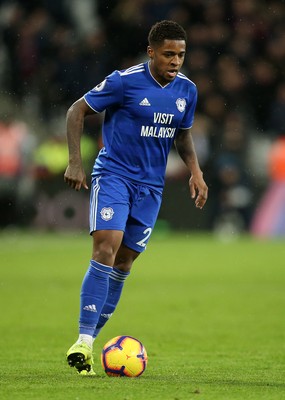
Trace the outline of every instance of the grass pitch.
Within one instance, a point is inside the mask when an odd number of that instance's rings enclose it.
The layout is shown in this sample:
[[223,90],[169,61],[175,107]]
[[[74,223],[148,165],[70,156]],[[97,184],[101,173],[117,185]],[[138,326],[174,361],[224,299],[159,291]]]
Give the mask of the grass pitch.
[[[123,295],[117,310],[96,341],[95,350],[95,377],[80,377],[66,364],[65,355],[67,348],[77,339],[77,324],[81,281],[88,265],[91,252],[91,240],[86,233],[50,234],[11,232],[0,234],[0,294],[1,298],[0,383],[0,400],[40,399],[161,400],[179,400],[192,399],[209,400],[254,399],[258,400],[285,399],[285,241],[259,241],[246,236],[226,244],[208,235],[173,234],[163,237],[154,234],[145,253],[138,259],[126,283]],[[116,335],[128,334],[141,340],[147,349],[149,361],[146,371],[140,378],[109,378],[103,371],[100,364],[100,351],[105,342]]]

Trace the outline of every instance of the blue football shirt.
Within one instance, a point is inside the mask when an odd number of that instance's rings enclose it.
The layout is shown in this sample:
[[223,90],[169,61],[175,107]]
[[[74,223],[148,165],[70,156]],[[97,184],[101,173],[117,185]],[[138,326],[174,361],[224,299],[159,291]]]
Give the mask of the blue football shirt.
[[192,126],[197,99],[197,92],[196,85],[180,72],[173,81],[162,87],[152,76],[149,67],[149,63],[142,63],[122,71],[115,71],[94,88],[84,95],[85,102],[97,113],[105,111],[104,121],[102,131],[104,147],[100,150],[94,165],[92,175],[96,176],[105,172],[116,174],[141,184],[147,185],[161,192],[164,185],[165,173],[168,155],[179,129],[187,129]]

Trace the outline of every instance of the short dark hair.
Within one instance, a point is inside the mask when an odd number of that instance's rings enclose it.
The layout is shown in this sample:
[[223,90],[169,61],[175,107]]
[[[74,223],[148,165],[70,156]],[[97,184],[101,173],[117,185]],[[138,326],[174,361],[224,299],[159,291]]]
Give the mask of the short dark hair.
[[148,38],[149,45],[153,46],[162,44],[164,40],[182,40],[187,41],[187,35],[184,29],[177,23],[173,21],[167,20],[162,21],[158,22],[152,26],[149,33]]

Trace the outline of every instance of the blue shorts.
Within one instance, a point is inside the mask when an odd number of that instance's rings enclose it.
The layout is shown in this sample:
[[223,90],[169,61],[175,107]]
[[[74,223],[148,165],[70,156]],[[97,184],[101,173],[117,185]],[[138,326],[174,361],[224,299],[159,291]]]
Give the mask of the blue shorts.
[[90,233],[99,230],[119,230],[124,232],[123,243],[128,247],[138,252],[142,252],[146,247],[156,221],[162,200],[162,195],[143,185],[137,184],[115,175],[101,175],[93,178],[91,187],[89,220],[90,224]]

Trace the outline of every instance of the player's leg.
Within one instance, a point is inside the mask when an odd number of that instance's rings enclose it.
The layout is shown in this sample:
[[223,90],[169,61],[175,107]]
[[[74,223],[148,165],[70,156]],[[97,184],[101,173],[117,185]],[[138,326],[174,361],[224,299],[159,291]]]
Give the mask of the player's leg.
[[81,289],[80,300],[79,335],[77,342],[67,351],[67,359],[70,366],[74,367],[82,374],[93,374],[92,366],[93,362],[92,357],[92,353],[93,335],[107,297],[109,289],[109,277],[113,270],[111,266],[114,262],[114,259],[122,240],[123,231],[113,231],[105,230],[103,231],[97,231],[92,233],[93,241],[93,255],[88,269],[83,280]]
[[97,179],[92,184],[92,191],[90,201],[90,232],[92,233],[93,245],[92,257],[89,267],[83,280],[80,299],[79,337],[76,343],[67,351],[67,359],[70,366],[75,366],[78,371],[89,370],[92,368],[92,337],[100,316],[102,309],[107,297],[109,286],[109,276],[113,269],[116,255],[121,244],[124,229],[129,211],[128,200],[128,190],[122,187],[122,182],[118,182],[110,177],[101,180]]

